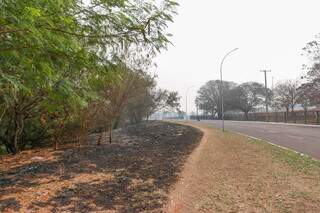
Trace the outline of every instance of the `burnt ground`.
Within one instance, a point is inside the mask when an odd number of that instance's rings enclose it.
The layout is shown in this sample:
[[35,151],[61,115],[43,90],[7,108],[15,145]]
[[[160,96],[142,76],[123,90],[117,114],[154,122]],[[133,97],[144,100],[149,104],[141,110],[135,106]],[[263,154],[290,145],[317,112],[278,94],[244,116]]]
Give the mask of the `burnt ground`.
[[95,136],[91,137],[89,144],[80,148],[71,148],[54,151],[49,148],[27,151],[15,156],[2,156],[0,162],[0,212],[133,212],[162,212],[163,206],[167,203],[170,189],[178,180],[178,176],[187,157],[197,145],[202,135],[201,131],[192,127],[160,122],[152,122],[137,125],[115,132],[113,138],[114,142],[110,145],[105,137],[102,146],[95,146]]

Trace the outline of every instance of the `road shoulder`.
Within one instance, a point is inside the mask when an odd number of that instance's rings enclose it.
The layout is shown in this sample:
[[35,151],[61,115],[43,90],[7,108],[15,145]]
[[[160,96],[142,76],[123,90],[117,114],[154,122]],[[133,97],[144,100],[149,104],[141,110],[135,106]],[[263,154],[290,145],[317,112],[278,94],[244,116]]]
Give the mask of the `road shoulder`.
[[170,202],[167,208],[167,212],[227,212],[231,211],[238,212],[320,212],[320,163],[309,158],[290,151],[291,150],[284,150],[266,143],[228,132],[223,134],[222,132],[205,124],[189,123],[187,124],[198,128],[204,132],[204,136],[199,146],[188,159],[181,176],[180,180],[171,192]]

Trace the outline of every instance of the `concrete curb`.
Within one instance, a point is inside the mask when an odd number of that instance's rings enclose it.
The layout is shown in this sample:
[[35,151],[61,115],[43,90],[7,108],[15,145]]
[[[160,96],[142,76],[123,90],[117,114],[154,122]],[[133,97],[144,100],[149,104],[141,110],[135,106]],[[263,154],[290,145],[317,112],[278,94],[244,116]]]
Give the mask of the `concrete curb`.
[[[296,150],[279,145],[271,142],[265,139],[263,139],[251,136],[246,134],[231,130],[227,129],[226,130],[226,131],[240,135],[250,139],[256,140],[267,143],[271,145],[279,148],[285,150],[293,152],[302,156],[308,157],[309,158],[315,161],[319,162],[320,160],[320,159],[315,158],[307,154],[300,152]],[[267,122],[263,122],[245,121],[234,121],[237,122],[248,122],[257,123],[261,123],[265,124]],[[303,123],[302,126],[310,127],[308,126],[314,127],[312,126],[319,128],[320,126],[316,125],[303,125]],[[271,122],[267,124],[280,124],[278,123],[273,123]],[[218,129],[222,129],[219,127],[215,127],[214,125],[214,128]],[[198,123],[195,121],[190,121],[193,123]],[[298,125],[300,126],[301,124],[292,124],[293,125]],[[202,120],[204,121],[213,121],[211,120]],[[281,123],[285,125],[287,125],[285,124],[287,123]],[[207,124],[211,124],[208,122],[207,122]],[[291,124],[287,124],[288,125],[292,125]]]
[[309,158],[313,160],[314,161],[315,161],[319,162],[320,160],[320,159],[317,159],[307,154],[297,151],[293,149],[278,145],[264,139],[259,138],[251,136],[246,134],[240,133],[235,131],[227,130],[227,131],[243,136],[251,139],[256,140],[267,143],[271,145],[279,148],[285,150],[293,152],[300,155],[300,156],[304,156]]

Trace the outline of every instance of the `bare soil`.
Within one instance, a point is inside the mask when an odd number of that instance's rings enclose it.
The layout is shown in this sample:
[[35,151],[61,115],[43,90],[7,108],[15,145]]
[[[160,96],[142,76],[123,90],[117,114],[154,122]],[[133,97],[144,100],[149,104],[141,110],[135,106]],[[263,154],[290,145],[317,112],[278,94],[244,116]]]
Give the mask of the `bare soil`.
[[170,197],[170,201],[166,208],[167,212],[183,213],[194,212],[297,212],[312,212],[316,213],[320,212],[320,162],[287,150],[284,150],[266,143],[228,132],[225,133],[204,124],[188,123],[186,124],[199,128],[205,133],[201,143],[188,159],[186,164],[183,170],[179,181],[173,188]]
[[100,146],[95,146],[96,136],[92,136],[88,145],[77,148],[68,148],[54,151],[49,148],[27,151],[15,156],[0,156],[0,212],[126,212],[162,212],[164,206],[167,202],[170,190],[176,182],[187,157],[198,144],[202,135],[201,131],[191,127],[171,123],[151,122],[134,126],[115,132],[112,145],[108,143],[108,138],[104,138],[104,143]]

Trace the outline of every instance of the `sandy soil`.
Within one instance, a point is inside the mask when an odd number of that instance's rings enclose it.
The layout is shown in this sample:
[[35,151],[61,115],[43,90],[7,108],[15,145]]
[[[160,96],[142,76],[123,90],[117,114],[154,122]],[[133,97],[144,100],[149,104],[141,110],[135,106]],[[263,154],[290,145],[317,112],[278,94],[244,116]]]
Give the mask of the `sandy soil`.
[[79,149],[72,148],[55,151],[48,149],[41,149],[23,152],[15,156],[1,156],[0,163],[0,212],[125,212],[163,212],[163,206],[167,203],[170,188],[177,182],[179,173],[187,158],[199,143],[202,133],[198,130],[191,127],[159,122],[150,122],[150,123],[137,125],[114,133],[114,143],[109,144],[106,137],[102,146],[96,146],[94,136],[91,143]]
[[198,127],[205,133],[201,143],[188,159],[182,172],[179,181],[172,190],[169,203],[164,210],[167,212],[183,213],[194,212],[304,212],[320,212],[320,163],[286,150],[280,149],[269,144],[254,140],[231,133],[224,133],[211,127],[201,124],[189,123],[189,125]]

